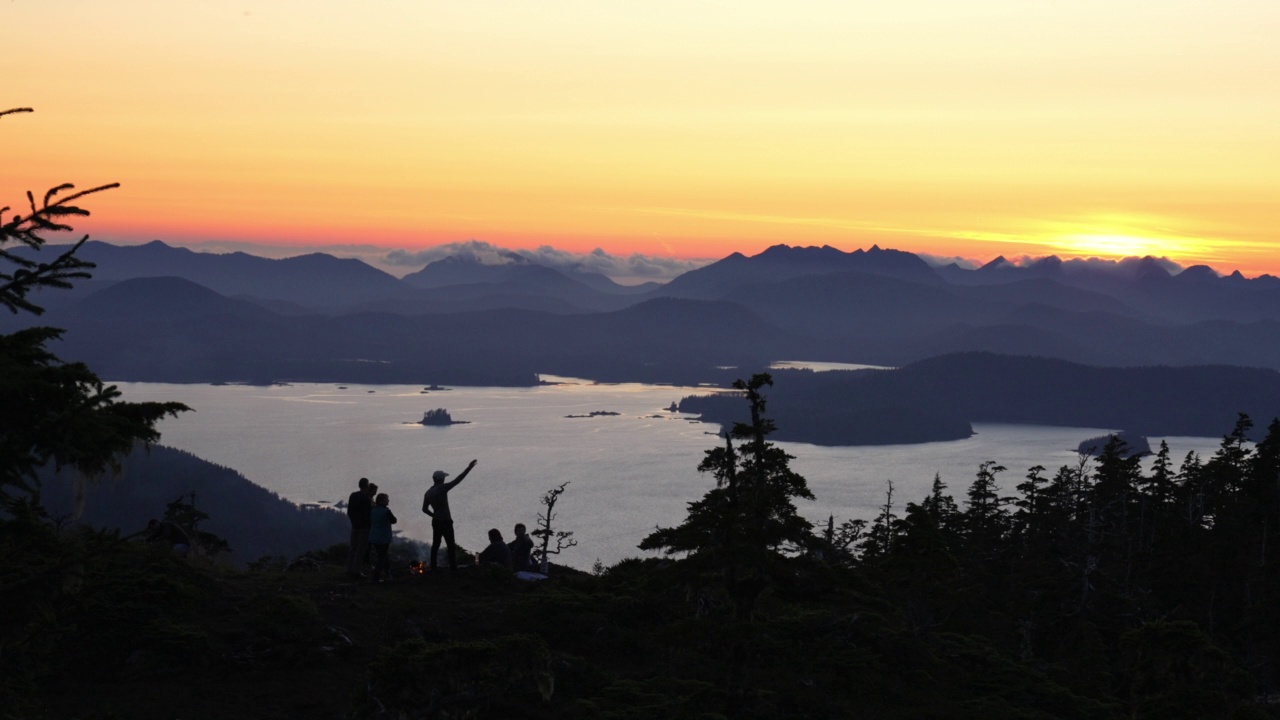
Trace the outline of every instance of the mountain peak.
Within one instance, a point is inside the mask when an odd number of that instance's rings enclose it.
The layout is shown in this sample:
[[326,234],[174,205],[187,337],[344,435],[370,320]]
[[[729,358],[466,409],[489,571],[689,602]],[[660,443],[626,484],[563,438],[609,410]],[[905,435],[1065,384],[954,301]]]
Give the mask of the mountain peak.
[[1218,280],[1220,276],[1211,267],[1202,264],[1191,266],[1186,268],[1175,277],[1180,281],[1187,282],[1206,282]]

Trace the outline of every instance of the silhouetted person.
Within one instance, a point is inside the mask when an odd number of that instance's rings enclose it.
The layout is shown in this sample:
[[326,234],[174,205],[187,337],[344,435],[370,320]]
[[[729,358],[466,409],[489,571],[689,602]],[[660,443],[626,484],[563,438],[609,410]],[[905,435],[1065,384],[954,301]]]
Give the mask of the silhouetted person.
[[515,539],[508,545],[511,556],[512,568],[516,571],[530,571],[534,570],[531,556],[531,552],[534,545],[533,540],[526,534],[526,527],[523,523],[519,523],[514,526]]
[[377,558],[373,574],[373,581],[378,582],[385,579],[390,579],[388,551],[392,538],[392,525],[398,521],[389,508],[389,497],[385,492],[377,495],[370,514],[371,519],[369,533],[369,542],[376,551]]
[[185,557],[190,550],[191,542],[190,537],[186,531],[178,525],[170,521],[161,522],[155,519],[150,519],[147,526],[148,534],[146,540],[150,542],[164,542],[169,544],[174,552]]
[[456,571],[457,566],[453,523],[448,501],[448,492],[465,478],[476,464],[477,460],[473,459],[454,481],[445,483],[448,473],[438,470],[433,473],[433,486],[425,492],[422,511],[432,517],[432,526],[433,536],[430,569],[437,570],[439,546],[442,539],[448,544],[448,560],[451,571]]
[[[373,506],[374,500],[378,494],[378,485],[369,481],[365,490],[367,496],[368,496],[371,509]],[[373,564],[371,556],[373,552],[372,542],[371,541],[365,545],[365,550],[362,557],[363,563],[366,567]]]
[[365,577],[358,566],[364,557],[368,543],[370,523],[370,514],[372,506],[371,498],[368,493],[369,482],[367,478],[360,478],[358,489],[349,496],[347,506],[347,512],[351,525],[350,545],[347,566],[347,575],[354,578]]
[[489,563],[499,564],[508,569],[512,567],[510,550],[504,541],[500,531],[495,528],[488,531],[490,543],[478,556],[477,560],[480,564]]

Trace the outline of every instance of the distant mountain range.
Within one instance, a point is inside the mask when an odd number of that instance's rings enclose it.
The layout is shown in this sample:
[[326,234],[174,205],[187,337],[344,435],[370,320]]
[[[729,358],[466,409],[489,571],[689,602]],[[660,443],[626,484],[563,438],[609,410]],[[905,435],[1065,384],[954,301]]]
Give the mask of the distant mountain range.
[[794,336],[763,324],[742,308],[723,302],[654,299],[616,312],[573,315],[511,309],[408,316],[390,313],[281,315],[246,300],[228,298],[182,278],[160,277],[122,281],[48,313],[37,322],[69,329],[57,351],[62,357],[87,361],[100,375],[117,380],[181,382],[241,382],[308,381],[429,383],[483,385],[533,385],[539,372],[623,380],[671,381],[675,377],[711,375],[715,366],[761,366],[798,342]]
[[[1280,369],[1280,278],[1220,277],[1207,267],[1192,267],[1175,275],[1151,257],[1110,263],[1049,259],[1018,267],[1000,259],[980,268],[932,267],[915,254],[876,247],[850,252],[829,248],[775,246],[753,257],[735,254],[677,277],[665,286],[622,287],[602,275],[553,269],[514,254],[495,266],[460,257],[442,259],[401,280],[361,262],[317,254],[274,261],[237,252],[221,256],[172,247],[158,241],[135,247],[88,242],[80,255],[98,264],[93,279],[65,292],[45,291],[34,298],[50,310],[42,319],[0,317],[0,331],[36,322],[69,329],[58,354],[87,362],[105,377],[121,380],[199,382],[324,381],[528,385],[541,373],[648,382],[722,383],[786,358],[909,367],[930,358],[972,352],[1052,359],[1087,366],[1120,368],[1222,366]],[[976,372],[991,385],[1013,369],[992,365]],[[984,416],[942,417],[949,433]],[[1116,424],[1082,417],[1079,424],[1101,426]]]
[[[405,292],[404,284],[398,279],[359,260],[337,258],[329,254],[316,253],[283,259],[268,259],[240,252],[221,254],[197,252],[156,241],[137,246],[118,246],[92,240],[83,246],[78,256],[97,265],[92,275],[97,283],[153,277],[181,277],[229,297],[243,297],[266,301],[282,301],[313,309],[335,309],[396,296]],[[47,247],[39,254],[50,257],[68,247]]]

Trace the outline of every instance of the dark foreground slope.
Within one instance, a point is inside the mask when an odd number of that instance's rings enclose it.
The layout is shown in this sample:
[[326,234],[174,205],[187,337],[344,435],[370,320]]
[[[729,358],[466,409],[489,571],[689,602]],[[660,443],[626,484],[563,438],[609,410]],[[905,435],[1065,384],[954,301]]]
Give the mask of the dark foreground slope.
[[[970,707],[969,718],[1109,718],[1105,703],[1081,697],[1064,684],[971,636],[915,634],[853,576],[808,565],[767,603],[759,623],[744,627],[718,613],[700,616],[684,596],[682,576],[673,565],[628,561],[597,577],[559,568],[545,584],[530,585],[490,567],[466,570],[456,577],[399,577],[378,586],[351,582],[334,563],[310,572],[228,572],[128,543],[108,548],[99,540],[81,539],[81,548],[95,556],[76,593],[57,592],[56,615],[42,619],[40,648],[21,656],[7,652],[3,662],[27,661],[8,677],[10,708],[25,717],[123,717],[145,719],[456,717],[493,718],[891,718],[956,717],[955,708]],[[751,655],[739,654],[750,637]]]

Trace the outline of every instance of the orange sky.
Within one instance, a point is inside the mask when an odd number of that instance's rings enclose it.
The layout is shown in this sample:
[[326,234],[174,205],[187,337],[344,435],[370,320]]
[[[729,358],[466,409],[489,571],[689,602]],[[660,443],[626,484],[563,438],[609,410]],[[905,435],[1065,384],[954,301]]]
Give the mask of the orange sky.
[[713,258],[777,244],[829,244],[848,250],[872,244],[983,261],[1001,255],[1160,255],[1248,275],[1280,271],[1280,4],[1272,0],[1179,1],[904,0],[893,3],[805,2],[483,2],[389,1],[14,0],[3,5],[4,107],[33,106],[37,114],[0,118],[0,203],[16,205],[25,191],[68,181],[83,187],[118,180],[123,186],[88,203],[95,215],[80,225],[97,238],[118,241],[239,240],[282,244],[362,243],[410,249],[474,238],[501,245]]

